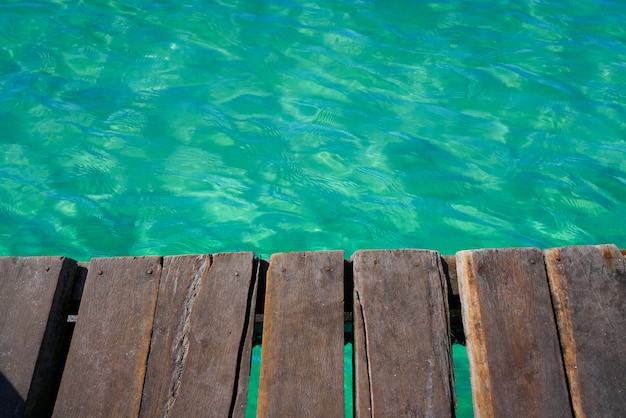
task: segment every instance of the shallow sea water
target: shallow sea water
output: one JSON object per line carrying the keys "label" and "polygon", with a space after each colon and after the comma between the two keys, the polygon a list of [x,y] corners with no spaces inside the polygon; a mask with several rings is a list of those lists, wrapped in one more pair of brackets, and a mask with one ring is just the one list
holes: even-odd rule
{"label": "shallow sea water", "polygon": [[[626,3],[617,0],[543,1],[298,1],[145,1],[4,1],[0,5],[0,255],[64,255],[83,261],[97,256],[174,254],[250,250],[265,258],[278,251],[344,249],[347,257],[360,248],[428,248],[447,254],[470,248],[614,243],[626,248],[626,159]],[[465,352],[455,346],[457,384],[461,387],[459,416],[471,416]]]}

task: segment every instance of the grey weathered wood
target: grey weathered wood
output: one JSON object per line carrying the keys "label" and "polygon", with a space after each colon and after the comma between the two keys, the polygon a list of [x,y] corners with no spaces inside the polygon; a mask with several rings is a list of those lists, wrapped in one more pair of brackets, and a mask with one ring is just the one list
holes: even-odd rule
{"label": "grey weathered wood", "polygon": [[138,415],[161,271],[161,257],[124,257],[122,258],[93,259],[90,263],[74,333],[54,412],[55,417],[134,417]]}
{"label": "grey weathered wood", "polygon": [[178,394],[189,347],[189,333],[191,321],[191,314],[198,291],[208,272],[211,262],[211,255],[189,255],[164,258],[155,313],[148,361],[140,411],[140,417],[156,417],[167,416]]}
{"label": "grey weathered wood", "polygon": [[544,255],[555,308],[573,408],[577,417],[626,417],[626,275],[623,254],[613,245],[566,247],[545,250]]}
{"label": "grey weathered wood", "polygon": [[44,416],[50,414],[61,375],[65,340],[68,330],[66,319],[69,311],[69,305],[76,267],[76,262],[67,258],[53,257],[2,257],[0,261],[0,416]]}
{"label": "grey weathered wood", "polygon": [[548,282],[541,252],[535,248],[464,251],[457,253],[457,269],[473,396],[474,411],[475,417],[561,417],[572,416]]}
{"label": "grey weathered wood", "polygon": [[239,376],[236,396],[232,405],[231,416],[238,417],[245,417],[246,415],[250,375],[251,371],[253,335],[255,328],[255,316],[258,288],[258,284],[260,265],[260,259],[254,259],[252,280],[254,281],[252,285],[252,294],[248,301],[249,312],[248,313],[246,334],[243,343],[240,347],[241,353],[241,357],[238,359],[240,368],[238,372]]}
{"label": "grey weathered wood", "polygon": [[344,415],[343,382],[343,269],[344,265],[343,250],[305,253],[278,253],[271,257],[267,280],[264,314],[264,330],[258,405],[258,417],[338,417]]}
{"label": "grey weathered wood", "polygon": [[224,253],[214,255],[212,264],[207,256],[167,257],[164,261],[164,269],[161,282],[141,412],[143,417],[245,416],[245,409],[250,358],[251,335],[256,281],[253,276],[254,254],[249,253]]}
{"label": "grey weathered wood", "polygon": [[439,253],[432,251],[407,250],[358,251],[352,256],[354,273],[355,403],[357,417],[437,417],[452,416],[455,406],[447,298],[448,291]]}

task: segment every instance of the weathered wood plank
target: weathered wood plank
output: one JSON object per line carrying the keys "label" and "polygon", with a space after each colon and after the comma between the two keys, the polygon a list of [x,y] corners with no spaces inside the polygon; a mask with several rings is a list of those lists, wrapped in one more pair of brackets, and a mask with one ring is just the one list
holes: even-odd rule
{"label": "weathered wood plank", "polygon": [[255,319],[256,303],[258,299],[258,289],[260,261],[258,258],[253,260],[252,281],[252,293],[248,301],[248,314],[247,321],[243,343],[240,347],[240,351],[241,355],[238,359],[239,374],[238,379],[237,392],[232,407],[230,416],[242,418],[246,416],[249,383],[251,370],[252,354],[252,350],[255,328]]}
{"label": "weathered wood plank", "polygon": [[470,375],[473,395],[474,413],[476,417],[562,417],[571,416],[571,410],[546,272],[541,251],[535,248],[464,251],[457,253],[457,270],[468,356],[470,363]]}
{"label": "weathered wood plank", "polygon": [[626,276],[624,258],[615,245],[595,246],[567,247],[546,250],[544,254],[559,330],[565,365],[573,408],[577,417],[626,417]]}
{"label": "weathered wood plank", "polygon": [[62,371],[65,340],[68,331],[67,318],[77,262],[66,258],[54,257],[2,257],[0,261],[0,416],[43,416],[51,414]]}
{"label": "weathered wood plank", "polygon": [[178,394],[188,352],[191,314],[198,291],[206,276],[211,263],[211,255],[189,255],[177,257],[164,257],[155,313],[148,361],[140,411],[140,417],[156,417],[167,416]]}
{"label": "weathered wood plank", "polygon": [[343,250],[305,253],[278,253],[271,257],[266,286],[263,344],[258,404],[258,417],[338,417],[344,415],[343,382],[343,269],[344,265]]}
{"label": "weathered wood plank", "polygon": [[161,257],[124,257],[114,258],[93,259],[90,263],[74,333],[53,416],[63,417],[136,417],[139,411],[151,333],[161,271]]}
{"label": "weathered wood plank", "polygon": [[354,270],[355,402],[357,417],[407,417],[424,416],[437,417],[452,416],[455,406],[447,298],[448,290],[439,253],[432,251],[407,250],[358,251],[352,256]]}
{"label": "weathered wood plank", "polygon": [[208,256],[165,257],[160,289],[141,410],[141,416],[149,417],[164,416],[174,417],[207,416],[244,416],[247,391],[252,333],[256,279],[253,275],[254,255],[249,253],[224,253],[214,255],[212,264]]}

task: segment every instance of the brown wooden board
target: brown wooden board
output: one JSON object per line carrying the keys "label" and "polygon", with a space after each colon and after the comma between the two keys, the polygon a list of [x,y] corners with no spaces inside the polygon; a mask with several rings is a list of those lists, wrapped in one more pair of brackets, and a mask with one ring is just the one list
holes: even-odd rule
{"label": "brown wooden board", "polygon": [[245,410],[250,359],[252,320],[254,312],[254,293],[256,281],[253,275],[254,253],[223,253],[214,255],[212,264],[208,256],[165,257],[144,391],[144,396],[140,415],[146,417],[245,416]]}
{"label": "brown wooden board", "polygon": [[186,255],[188,256],[164,257],[154,320],[148,361],[140,411],[140,416],[149,417],[156,417],[167,416],[179,392],[181,379],[188,353],[191,314],[198,291],[207,273],[211,263],[211,255]]}
{"label": "brown wooden board", "polygon": [[262,417],[338,417],[344,415],[343,383],[343,302],[343,250],[305,253],[278,253],[271,257],[269,270],[267,275],[261,369],[257,416]]}
{"label": "brown wooden board", "polygon": [[626,417],[626,278],[624,258],[615,245],[594,246],[567,247],[545,250],[544,255],[555,308],[566,370],[574,412],[577,417]]}
{"label": "brown wooden board", "polygon": [[537,248],[520,248],[516,249],[492,249],[460,252],[456,255],[459,286],[473,397],[474,413],[476,417],[562,417],[571,416],[571,410],[550,294],[542,253]]}
{"label": "brown wooden board", "polygon": [[60,417],[134,417],[138,415],[143,384],[161,271],[161,257],[124,257],[95,259],[91,260],[83,292],[77,320],[53,416]]}
{"label": "brown wooden board", "polygon": [[454,412],[454,393],[447,299],[448,291],[439,253],[432,251],[408,250],[379,250],[375,251],[358,251],[352,256],[354,273],[354,310],[355,408],[357,417],[407,417],[426,416],[439,417],[452,416]]}
{"label": "brown wooden board", "polygon": [[253,341],[255,336],[255,320],[256,302],[258,299],[258,286],[260,273],[259,269],[260,265],[260,261],[257,257],[253,262],[252,278],[253,282],[252,287],[252,293],[248,301],[248,313],[245,335],[239,348],[240,352],[240,356],[238,359],[238,380],[236,397],[233,398],[234,402],[231,406],[231,412],[230,416],[242,418],[246,416],[249,383],[251,371]]}
{"label": "brown wooden board", "polygon": [[65,353],[64,348],[68,330],[67,318],[77,262],[66,258],[54,257],[2,257],[0,261],[0,416],[45,416],[51,413],[62,371],[62,365]]}

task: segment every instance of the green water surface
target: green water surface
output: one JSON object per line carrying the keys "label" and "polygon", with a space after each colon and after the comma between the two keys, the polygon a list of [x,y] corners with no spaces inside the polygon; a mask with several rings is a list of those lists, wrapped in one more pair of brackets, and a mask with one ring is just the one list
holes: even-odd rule
{"label": "green water surface", "polygon": [[[0,2],[0,255],[65,255],[85,262],[92,257],[126,255],[164,255],[248,250],[265,257],[280,251],[343,249],[348,257],[357,249],[428,248],[447,254],[470,248],[614,243],[626,248],[626,63],[626,3],[620,0],[451,1],[200,1],[148,0],[16,1]],[[461,416],[472,416],[465,351],[454,347]]]}

